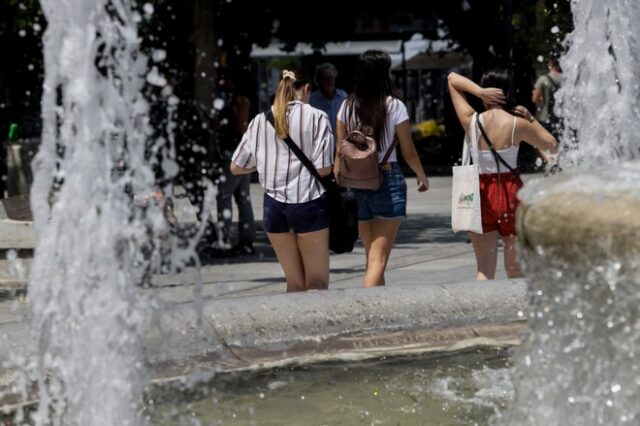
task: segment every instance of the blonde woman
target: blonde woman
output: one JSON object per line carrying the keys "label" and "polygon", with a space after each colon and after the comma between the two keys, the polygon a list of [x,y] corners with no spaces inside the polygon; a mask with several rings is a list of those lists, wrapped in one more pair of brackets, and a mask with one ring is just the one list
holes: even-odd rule
{"label": "blonde woman", "polygon": [[289,136],[315,166],[321,177],[331,173],[333,160],[334,140],[327,114],[308,105],[311,87],[307,80],[297,79],[293,72],[285,70],[277,89],[271,110],[275,127],[271,125],[265,113],[258,114],[251,122],[232,158],[231,170],[232,174],[247,174],[257,170],[260,183],[264,190],[263,225],[285,275],[288,292],[327,289],[329,281],[329,217],[326,203],[322,197],[325,189],[304,166],[284,141]]}

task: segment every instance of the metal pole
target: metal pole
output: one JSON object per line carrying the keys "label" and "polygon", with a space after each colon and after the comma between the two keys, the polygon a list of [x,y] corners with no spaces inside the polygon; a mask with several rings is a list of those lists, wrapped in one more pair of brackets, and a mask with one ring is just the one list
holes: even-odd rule
{"label": "metal pole", "polygon": [[403,97],[403,101],[406,102],[407,100],[407,75],[406,64],[405,45],[405,41],[403,40],[401,44],[402,64],[402,83]]}
{"label": "metal pole", "polygon": [[506,0],[505,21],[506,19],[505,25],[507,45],[506,46],[506,64],[505,64],[508,68],[512,67],[513,59],[513,28],[512,24],[513,8],[513,0]]}

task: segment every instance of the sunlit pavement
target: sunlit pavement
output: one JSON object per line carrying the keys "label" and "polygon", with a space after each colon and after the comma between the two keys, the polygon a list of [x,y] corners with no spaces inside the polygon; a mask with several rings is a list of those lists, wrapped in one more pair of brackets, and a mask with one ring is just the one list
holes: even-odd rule
{"label": "sunlit pavement", "polygon": [[[430,178],[430,190],[425,193],[417,193],[415,179],[407,177],[408,191],[408,216],[401,226],[395,246],[391,254],[386,275],[387,286],[412,285],[437,285],[472,280],[475,272],[475,260],[472,247],[465,233],[453,233],[450,224],[451,177],[439,176]],[[218,259],[205,259],[201,274],[203,284],[202,292],[204,299],[239,297],[254,295],[284,293],[286,287],[283,273],[261,227],[262,221],[262,190],[258,183],[253,183],[251,188],[253,205],[258,231],[255,255]],[[364,269],[364,251],[359,241],[354,251],[347,254],[331,254],[331,268],[330,289],[361,288]],[[178,275],[161,275],[154,278],[154,289],[161,298],[169,302],[188,302],[193,300],[196,278],[196,272],[191,268]],[[11,318],[25,307],[20,305],[15,311],[16,304],[21,305],[22,297],[9,297],[6,292],[0,299],[0,322]],[[502,268],[501,254],[496,279],[506,278]],[[526,176],[526,180],[537,176]],[[234,209],[234,222],[237,213]]]}
{"label": "sunlit pavement", "polygon": [[[450,221],[451,191],[451,177],[438,176],[430,178],[430,190],[425,193],[418,193],[415,179],[407,177],[408,193],[408,216],[401,226],[398,237],[389,262],[386,275],[387,286],[411,284],[437,285],[472,280],[475,273],[475,258],[466,233],[452,233]],[[255,182],[252,186],[252,198],[255,217],[258,222],[258,240],[256,246],[257,255],[214,260],[202,268],[203,294],[204,298],[223,298],[265,294],[284,293],[286,287],[283,273],[261,227],[262,215],[262,188]],[[330,289],[354,288],[361,287],[364,270],[364,251],[359,241],[354,251],[348,254],[331,254],[331,268]],[[185,283],[193,283],[193,271],[177,276],[157,276],[156,284],[162,297],[169,300],[186,302],[192,299],[192,291],[185,291]],[[496,279],[506,278],[502,266],[502,255],[500,254]],[[537,176],[525,176],[525,180]]]}

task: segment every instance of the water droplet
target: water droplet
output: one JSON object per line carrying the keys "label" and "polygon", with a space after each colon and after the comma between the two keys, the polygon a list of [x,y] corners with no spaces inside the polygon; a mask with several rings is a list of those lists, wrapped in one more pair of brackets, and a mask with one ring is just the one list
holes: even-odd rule
{"label": "water droplet", "polygon": [[218,110],[222,110],[224,106],[224,100],[220,98],[216,98],[213,102],[213,105],[214,109]]}
{"label": "water droplet", "polygon": [[261,399],[264,399],[265,396],[264,393],[261,392],[259,395],[260,400]]}
{"label": "water droplet", "polygon": [[614,393],[616,393],[620,391],[621,389],[621,385],[617,384],[613,384],[615,385],[612,385],[611,390]]}
{"label": "water droplet", "polygon": [[612,407],[613,406],[613,402],[611,400],[607,400],[606,403],[606,404],[608,407]]}
{"label": "water droplet", "polygon": [[145,14],[147,17],[151,16],[154,12],[154,6],[150,3],[145,3],[143,6],[143,10]]}
{"label": "water droplet", "polygon": [[160,62],[165,60],[167,56],[167,54],[165,50],[161,49],[155,49],[152,54],[152,58],[154,62]]}
{"label": "water droplet", "polygon": [[575,398],[571,396],[568,397],[568,401],[571,405],[572,404],[575,402]]}
{"label": "water droplet", "polygon": [[560,30],[558,26],[555,26],[551,28],[551,32],[552,34],[556,34],[559,33]]}
{"label": "water droplet", "polygon": [[524,314],[522,311],[518,311],[517,314],[518,317],[521,318],[525,315]]}
{"label": "water droplet", "polygon": [[578,319],[582,319],[583,318],[583,314],[580,312],[579,311],[576,315],[576,316]]}

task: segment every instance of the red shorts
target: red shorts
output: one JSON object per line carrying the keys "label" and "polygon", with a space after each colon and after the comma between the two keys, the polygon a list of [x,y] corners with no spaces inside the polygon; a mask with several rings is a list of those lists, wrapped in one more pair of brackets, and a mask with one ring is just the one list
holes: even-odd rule
{"label": "red shorts", "polygon": [[519,202],[516,195],[519,189],[524,185],[518,174],[511,172],[497,174],[480,174],[480,189],[483,233],[485,233],[497,230],[501,236],[511,236],[515,235],[515,212]]}

